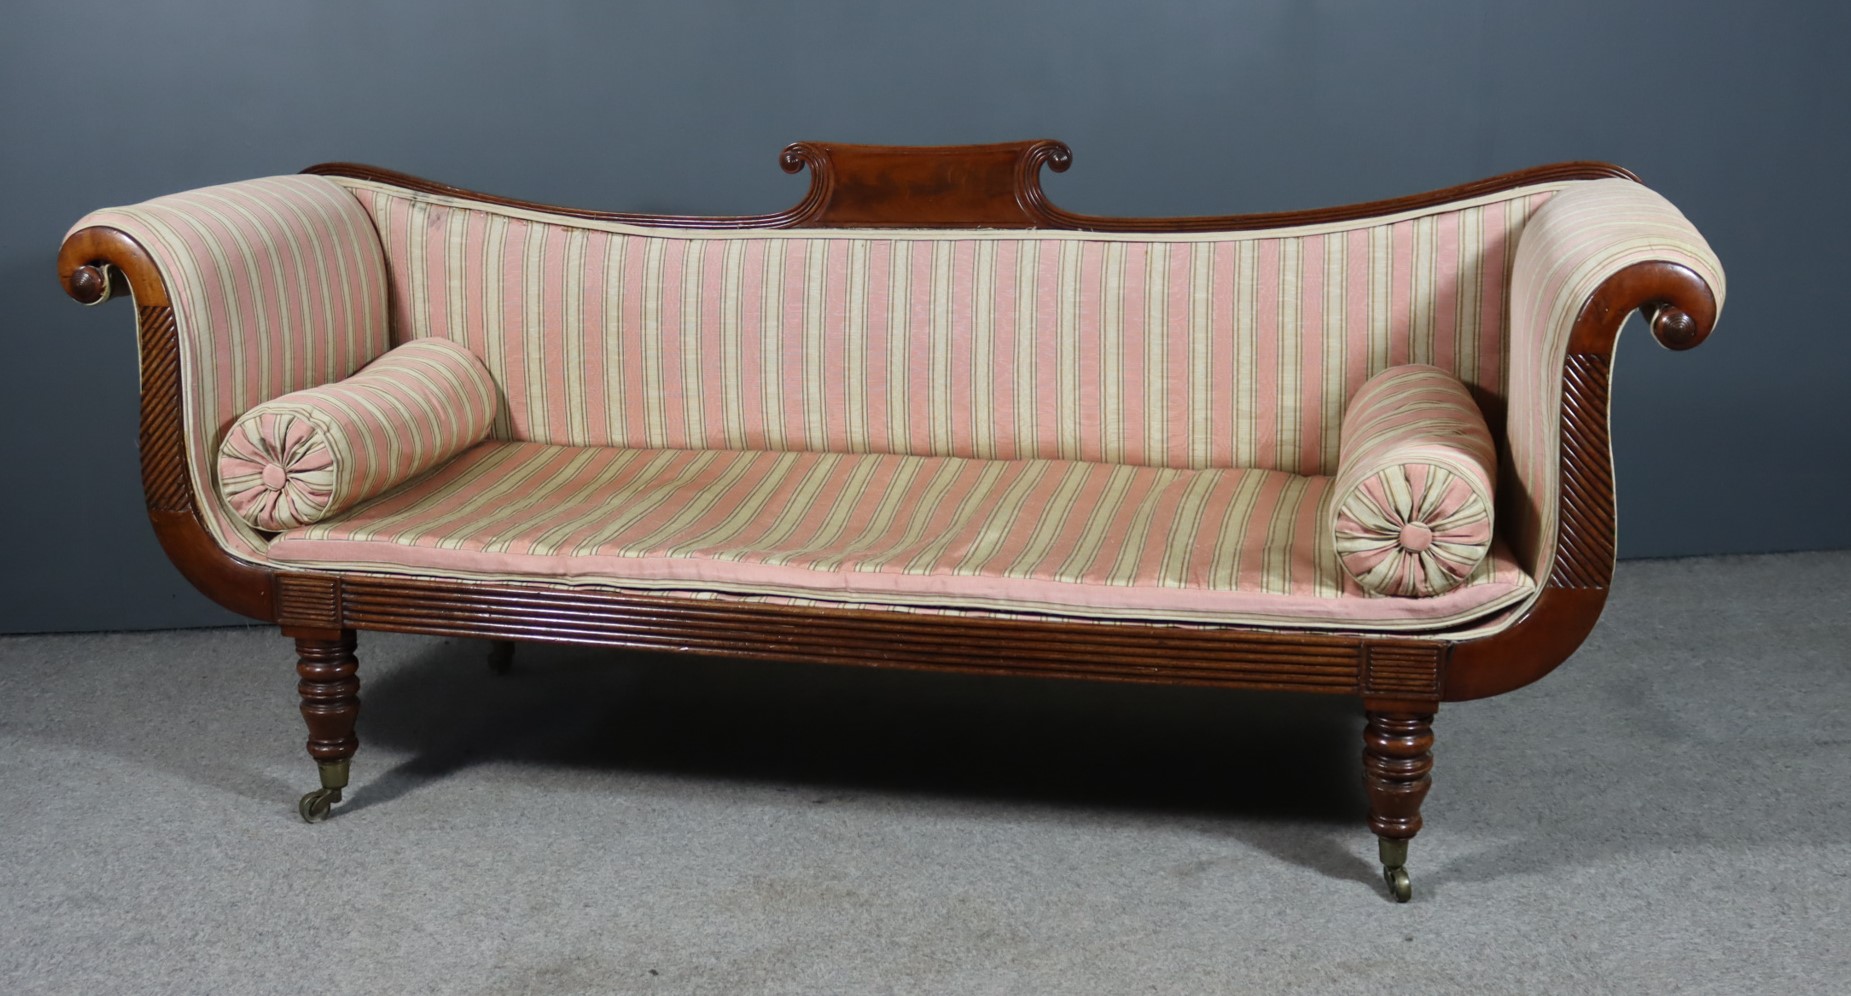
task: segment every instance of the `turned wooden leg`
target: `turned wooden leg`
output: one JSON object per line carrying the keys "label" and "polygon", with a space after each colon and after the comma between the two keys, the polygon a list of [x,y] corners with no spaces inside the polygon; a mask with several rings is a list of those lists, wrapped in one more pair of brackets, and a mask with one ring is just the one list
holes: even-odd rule
{"label": "turned wooden leg", "polygon": [[1432,712],[1368,711],[1364,740],[1364,779],[1369,797],[1369,823],[1379,839],[1379,852],[1387,884],[1396,901],[1405,902],[1411,898],[1411,884],[1405,865],[1409,841],[1422,827],[1420,807],[1431,785]]}
{"label": "turned wooden leg", "polygon": [[307,750],[319,767],[321,788],[303,795],[298,809],[304,821],[317,822],[325,818],[348,782],[350,760],[359,745],[354,730],[359,707],[355,633],[351,630],[285,631],[295,638],[298,660],[300,709],[308,728]]}
{"label": "turned wooden leg", "polygon": [[505,675],[511,672],[515,651],[515,645],[513,641],[491,641],[488,657],[488,662],[491,672],[497,675]]}

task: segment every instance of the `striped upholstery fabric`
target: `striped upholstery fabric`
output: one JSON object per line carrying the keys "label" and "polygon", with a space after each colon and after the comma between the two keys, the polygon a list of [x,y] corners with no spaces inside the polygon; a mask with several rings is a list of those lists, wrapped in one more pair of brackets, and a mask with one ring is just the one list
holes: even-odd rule
{"label": "striped upholstery fabric", "polygon": [[1524,598],[1532,586],[1506,555],[1492,558],[1459,589],[1428,599],[1369,598],[1340,568],[1327,535],[1332,479],[1249,469],[1194,470],[1049,460],[1003,461],[876,454],[572,447],[491,441],[478,446],[428,478],[337,518],[281,534],[270,555],[286,563],[494,578],[536,577],[646,589],[700,589],[959,608],[1063,613],[1089,617],[1419,629],[1481,614]]}
{"label": "striped upholstery fabric", "polygon": [[221,492],[234,512],[259,530],[276,531],[313,523],[428,472],[486,437],[497,405],[494,386],[484,366],[463,347],[445,340],[425,339],[399,346],[342,382],[291,393],[257,406],[233,423],[220,446],[218,467]]}
{"label": "striped upholstery fabric", "polygon": [[1333,486],[1332,530],[1339,563],[1366,591],[1386,595],[1428,597],[1448,591],[1470,578],[1489,553],[1493,536],[1493,493],[1497,464],[1496,445],[1468,391],[1447,372],[1425,364],[1392,368],[1372,379],[1358,392],[1343,420],[1341,464]]}
{"label": "striped upholstery fabric", "polygon": [[180,343],[188,467],[207,527],[230,552],[247,559],[264,560],[265,539],[215,498],[215,455],[222,431],[251,407],[286,393],[346,378],[389,348],[385,259],[369,217],[346,191],[324,178],[286,175],[205,188],[87,215],[72,230],[104,225],[126,232],[149,252],[160,269],[171,299]]}
{"label": "striped upholstery fabric", "polygon": [[[1184,488],[1136,474],[1205,471],[1203,494],[1318,494],[1319,513],[1237,535],[1218,519],[1206,557],[1244,551],[1235,569],[1125,541],[1124,562],[1057,556],[971,561],[951,547],[907,554],[908,569],[848,570],[846,574],[908,577],[887,591],[847,587],[824,545],[813,562],[772,542],[762,563],[704,533],[680,541],[691,550],[732,551],[741,570],[799,571],[741,598],[893,604],[922,612],[1063,611],[1082,617],[1429,627],[1488,617],[1548,572],[1555,528],[1561,372],[1574,313],[1601,279],[1630,262],[1665,259],[1692,267],[1722,295],[1722,271],[1702,239],[1664,199],[1626,180],[1549,183],[1396,216],[1267,232],[1178,235],[973,231],[706,232],[633,228],[447,199],[361,181],[294,175],[207,188],[83,218],[124,231],[148,249],[167,281],[181,341],[189,467],[208,527],[233,555],[262,562],[300,563],[314,543],[387,570],[497,577],[487,561],[417,567],[436,545],[336,535],[450,486],[488,461],[529,461],[559,445],[617,448],[579,453],[576,460],[661,459],[658,451],[753,451],[753,459],[815,461],[855,454],[1020,461],[1031,468],[1089,462],[1088,487]],[[397,342],[448,338],[482,359],[499,395],[490,438],[432,476],[271,543],[218,498],[214,457],[225,430],[250,408],[294,391],[344,380]],[[1463,585],[1431,599],[1370,598],[1345,572],[1326,534],[1344,415],[1355,392],[1383,369],[1429,363],[1463,382],[1510,454],[1516,564],[1497,546]],[[607,576],[574,559],[516,572],[712,595],[733,582],[668,577],[695,560],[620,530],[570,540],[623,565]],[[431,508],[460,556],[526,556],[523,526]],[[1087,516],[1116,543],[1137,493],[1099,493]],[[1036,594],[998,602],[984,585],[1022,583],[1080,595]],[[1193,570],[1222,578],[1199,596],[1163,586]],[[976,551],[1001,514],[961,520]],[[675,560],[659,580],[634,577],[635,561]],[[563,495],[604,486],[566,476]],[[1155,520],[1124,534],[1150,537],[1169,525]],[[1110,588],[1100,608],[1071,604]],[[900,472],[855,460],[853,473]],[[1163,608],[1126,609],[1147,595]]]}
{"label": "striped upholstery fabric", "polygon": [[1587,299],[1604,280],[1630,264],[1659,261],[1687,266],[1711,287],[1720,314],[1726,288],[1721,262],[1692,224],[1665,198],[1640,184],[1614,179],[1576,183],[1538,211],[1518,248],[1512,275],[1509,422],[1506,438],[1515,479],[1505,488],[1529,499],[1509,507],[1518,521],[1505,525],[1527,572],[1537,579],[1547,578],[1552,568],[1557,526],[1562,376],[1574,320]]}
{"label": "striped upholstery fabric", "polygon": [[898,453],[1007,459],[1064,459],[1180,468],[1251,467],[1307,474],[1335,473],[1342,411],[1368,377],[1397,364],[1435,363],[1491,401],[1504,395],[1506,291],[1510,258],[1526,219],[1562,184],[1536,186],[1396,217],[1272,232],[1190,235],[983,231],[691,232],[579,221],[344,179],[377,223],[390,263],[396,338],[449,337],[484,358],[510,403],[493,430],[496,438],[574,445]]}

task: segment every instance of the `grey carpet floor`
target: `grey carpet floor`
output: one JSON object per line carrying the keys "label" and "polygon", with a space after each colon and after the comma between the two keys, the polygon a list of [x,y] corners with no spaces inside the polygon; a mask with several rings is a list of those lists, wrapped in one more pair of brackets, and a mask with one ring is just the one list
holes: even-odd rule
{"label": "grey carpet floor", "polygon": [[363,742],[347,803],[324,825],[301,824],[293,800],[315,781],[302,747],[287,643],[268,629],[0,638],[0,993],[1324,993],[1851,992],[1851,553],[1624,563],[1605,620],[1578,656],[1543,682],[1499,699],[1446,707],[1437,721],[1436,780],[1411,860],[1417,899],[1399,907],[1384,898],[1362,813],[1358,707],[1345,700],[856,670],[523,647],[514,675],[491,677],[476,642],[362,634]]}

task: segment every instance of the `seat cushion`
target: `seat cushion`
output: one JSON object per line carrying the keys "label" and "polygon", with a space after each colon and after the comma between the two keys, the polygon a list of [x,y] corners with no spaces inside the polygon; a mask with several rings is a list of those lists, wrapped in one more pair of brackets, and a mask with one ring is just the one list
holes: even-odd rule
{"label": "seat cushion", "polygon": [[268,551],[280,563],[406,574],[794,596],[847,602],[1047,613],[1087,618],[1398,630],[1440,628],[1489,613],[1523,598],[1534,586],[1500,546],[1464,584],[1431,599],[1371,596],[1342,570],[1329,537],[1331,478],[1252,469],[1191,470],[1048,460],[1011,461],[846,453],[625,449],[492,441],[477,445],[434,474],[337,517],[279,534]]}

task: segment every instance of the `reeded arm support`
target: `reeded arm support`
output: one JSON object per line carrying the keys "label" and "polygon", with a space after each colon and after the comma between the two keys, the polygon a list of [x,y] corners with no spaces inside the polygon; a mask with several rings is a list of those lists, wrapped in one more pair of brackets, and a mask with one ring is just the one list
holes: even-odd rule
{"label": "reeded arm support", "polygon": [[1724,287],[1721,265],[1696,229],[1664,199],[1641,185],[1602,181],[1558,194],[1535,214],[1522,236],[1514,266],[1511,293],[1511,391],[1499,515],[1523,560],[1545,587],[1519,621],[1494,635],[1455,644],[1448,665],[1444,697],[1454,700],[1498,695],[1541,678],[1574,652],[1592,629],[1604,605],[1616,551],[1614,489],[1608,422],[1611,361],[1616,339],[1628,315],[1639,310],[1659,342],[1674,351],[1692,348],[1706,339],[1720,314]]}
{"label": "reeded arm support", "polygon": [[140,360],[140,454],[145,502],[153,529],[166,554],[188,581],[220,605],[245,616],[266,621],[274,618],[271,571],[230,556],[207,530],[190,478],[185,452],[180,344],[167,284],[152,256],[135,238],[113,227],[93,226],[72,231],[63,244],[57,261],[61,283],[69,297],[89,306],[129,293],[135,300]]}
{"label": "reeded arm support", "polygon": [[290,176],[257,179],[175,194],[87,215],[69,232],[59,254],[59,275],[66,293],[84,303],[100,303],[127,289],[134,297],[140,345],[141,457],[146,505],[163,547],[185,576],[208,597],[241,614],[264,620],[275,619],[273,573],[262,564],[266,539],[230,514],[216,489],[213,456],[226,425],[256,404],[298,389],[343,379],[385,350],[389,331],[383,249],[370,218],[350,192],[323,178]]}

